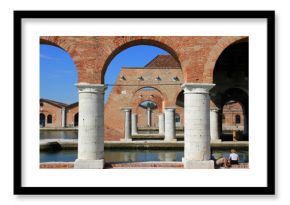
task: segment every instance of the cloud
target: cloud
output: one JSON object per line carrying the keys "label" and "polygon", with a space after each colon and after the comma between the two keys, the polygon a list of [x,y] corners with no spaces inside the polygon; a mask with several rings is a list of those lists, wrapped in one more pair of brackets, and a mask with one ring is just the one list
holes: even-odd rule
{"label": "cloud", "polygon": [[60,60],[60,59],[49,56],[44,54],[40,53],[40,58],[48,60]]}

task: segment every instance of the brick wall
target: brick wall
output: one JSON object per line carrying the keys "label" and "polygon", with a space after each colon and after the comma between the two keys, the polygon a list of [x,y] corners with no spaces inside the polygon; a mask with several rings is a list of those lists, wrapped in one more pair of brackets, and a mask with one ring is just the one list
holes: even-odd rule
{"label": "brick wall", "polygon": [[[41,102],[42,104],[42,106],[40,106],[40,114],[44,114],[45,116],[45,127],[50,128],[62,127],[61,126],[61,107],[45,102]],[[47,120],[47,119],[50,114],[52,117],[52,123],[48,123]]]}

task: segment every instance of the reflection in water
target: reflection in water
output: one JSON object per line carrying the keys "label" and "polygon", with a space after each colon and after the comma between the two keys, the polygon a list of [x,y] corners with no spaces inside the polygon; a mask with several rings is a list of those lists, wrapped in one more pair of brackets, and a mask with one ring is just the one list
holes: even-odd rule
{"label": "reflection in water", "polygon": [[77,139],[78,137],[78,131],[76,130],[68,130],[64,131],[52,130],[41,130],[40,133],[40,139]]}
{"label": "reflection in water", "polygon": [[[105,150],[105,162],[116,162],[120,163],[133,162],[138,162],[159,161],[177,161],[181,162],[184,155],[183,150]],[[55,162],[59,161],[68,162],[74,161],[77,157],[77,150],[62,150],[57,152],[41,151],[40,154],[40,162]],[[213,150],[213,155],[214,153],[215,158],[219,158],[223,156],[228,158],[229,154],[229,150]],[[248,162],[248,151],[244,150],[237,150],[240,157],[240,163]]]}
{"label": "reflection in water", "polygon": [[[105,162],[117,162],[119,163],[132,162],[161,161],[181,161],[184,154],[183,150],[105,150]],[[54,151],[56,152],[48,151],[40,151],[40,162],[51,162],[56,161],[70,162],[74,161],[77,157],[77,150],[63,150],[59,151]],[[56,130],[40,130],[40,139],[78,139],[78,131],[76,130],[54,131]],[[213,149],[213,154],[216,159],[223,157],[229,157],[230,149],[227,150],[223,149]],[[240,157],[240,162],[248,162],[248,150],[237,150]]]}

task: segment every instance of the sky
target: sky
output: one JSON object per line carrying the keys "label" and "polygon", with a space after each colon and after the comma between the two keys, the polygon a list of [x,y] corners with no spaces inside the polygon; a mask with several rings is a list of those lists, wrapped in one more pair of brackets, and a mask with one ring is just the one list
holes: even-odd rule
{"label": "sky", "polygon": [[[78,94],[77,89],[75,85],[77,82],[77,72],[76,67],[72,59],[67,52],[57,47],[49,45],[44,45],[40,44],[40,97],[43,98],[65,103],[70,104],[78,101]],[[134,46],[124,50],[117,55],[114,58],[109,65],[105,74],[105,84],[114,84],[119,74],[122,67],[143,67],[154,58],[158,55],[164,54],[168,54],[166,51],[157,47],[144,45],[140,45],[138,46]],[[105,103],[112,89],[112,86],[108,86],[105,95]]]}

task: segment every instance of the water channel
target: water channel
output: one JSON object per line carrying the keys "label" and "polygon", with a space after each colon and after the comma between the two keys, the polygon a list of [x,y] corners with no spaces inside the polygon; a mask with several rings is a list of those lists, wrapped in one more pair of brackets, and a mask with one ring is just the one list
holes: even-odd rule
{"label": "water channel", "polygon": [[[105,162],[116,162],[120,163],[133,162],[161,161],[174,161],[181,162],[184,155],[184,151],[179,149],[175,150],[157,150],[123,149],[105,149]],[[73,162],[77,157],[77,150],[61,150],[57,151],[40,151],[40,162]],[[40,131],[40,139],[77,139],[77,129],[72,131]],[[229,153],[229,149],[218,148],[220,149],[213,149],[213,156],[217,159],[223,156],[228,157]],[[241,149],[236,151],[239,155],[241,163],[247,163],[249,159],[248,158],[248,149]]]}

